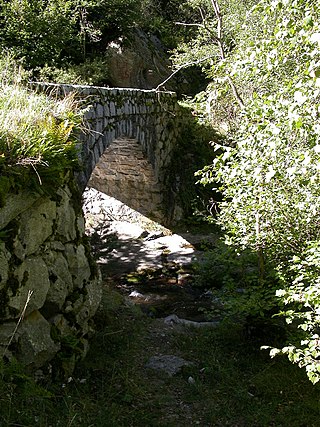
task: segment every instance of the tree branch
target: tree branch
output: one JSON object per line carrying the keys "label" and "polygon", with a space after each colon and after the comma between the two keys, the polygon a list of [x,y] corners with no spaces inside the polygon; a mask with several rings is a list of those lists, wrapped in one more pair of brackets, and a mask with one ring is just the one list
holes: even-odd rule
{"label": "tree branch", "polygon": [[176,74],[181,70],[185,68],[187,68],[191,66],[197,65],[205,61],[214,57],[216,55],[211,55],[204,58],[198,59],[200,60],[189,62],[187,63],[182,65],[172,73],[171,74],[171,75],[161,83],[153,90],[158,91],[166,83]]}
{"label": "tree branch", "polygon": [[[225,50],[222,42],[223,38],[223,22],[218,0],[211,0],[211,2],[215,15],[217,22],[217,33],[218,34],[214,35],[212,30],[207,27],[205,17],[201,8],[199,8],[201,16],[202,23],[191,23],[175,22],[177,25],[192,26],[200,27],[209,32],[213,38],[219,49],[220,53],[220,57],[223,62],[226,58]],[[205,61],[214,57],[214,54],[206,57],[199,60],[190,62],[182,65],[176,70],[166,79],[155,88],[157,92],[166,83],[176,74],[181,70],[188,67],[199,64]],[[236,86],[233,81],[230,75],[227,74],[226,76],[234,96],[239,105],[242,110],[245,106]]]}
{"label": "tree branch", "polygon": [[204,24],[198,23],[189,23],[179,22],[175,22],[176,25],[190,26],[194,26],[198,27],[205,28]]}
{"label": "tree branch", "polygon": [[[223,35],[222,28],[223,30],[223,25],[222,16],[220,10],[219,5],[217,0],[211,0],[211,3],[213,7],[216,16],[217,22],[217,34],[216,41],[218,45],[220,51],[220,55],[222,60],[225,60],[226,58],[224,47],[222,41]],[[238,103],[241,108],[244,108],[244,104],[242,99],[230,75],[227,75],[227,77],[229,84],[236,99]]]}

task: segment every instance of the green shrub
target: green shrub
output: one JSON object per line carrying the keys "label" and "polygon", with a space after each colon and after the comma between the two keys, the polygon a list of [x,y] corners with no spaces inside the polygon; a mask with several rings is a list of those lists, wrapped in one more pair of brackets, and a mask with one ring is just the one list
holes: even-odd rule
{"label": "green shrub", "polygon": [[270,350],[270,355],[273,357],[278,354],[286,354],[291,362],[298,364],[299,367],[305,368],[309,379],[314,383],[320,381],[320,275],[320,241],[310,242],[307,248],[298,256],[294,256],[290,261],[290,267],[279,268],[282,281],[281,288],[277,290],[276,294],[285,305],[285,309],[278,314],[284,316],[288,324],[292,325],[300,330],[300,334],[295,334],[285,347],[279,349],[266,346],[263,347]]}
{"label": "green shrub", "polygon": [[[257,253],[261,271],[265,268],[263,261],[276,266],[285,288],[277,281],[279,301],[289,305],[289,310],[282,312],[297,330],[290,344],[281,350],[273,350],[272,355],[278,352],[288,354],[290,360],[306,367],[309,378],[313,382],[320,380],[320,364],[317,359],[320,354],[320,341],[318,337],[318,313],[320,302],[318,295],[318,244],[320,240],[319,225],[320,201],[320,131],[318,120],[320,105],[320,71],[318,57],[320,38],[319,4],[311,0],[305,1],[300,0],[276,1],[261,0],[252,12],[252,16],[263,17],[264,27],[256,42],[240,46],[231,60],[221,61],[216,68],[218,73],[223,72],[241,87],[251,87],[251,96],[245,97],[238,128],[233,135],[234,144],[230,146],[216,145],[219,154],[202,178],[203,183],[217,182],[225,200],[220,205],[219,222],[226,234],[226,241],[240,250],[250,250]],[[254,299],[268,306],[268,297],[257,288]],[[301,328],[308,332],[301,347],[295,343],[300,337]]]}
{"label": "green shrub", "polygon": [[87,59],[83,63],[76,65],[69,64],[68,66],[59,68],[46,65],[43,67],[35,70],[39,80],[42,81],[66,84],[92,85],[99,86],[107,86],[109,83],[108,59],[106,55],[103,58]]}

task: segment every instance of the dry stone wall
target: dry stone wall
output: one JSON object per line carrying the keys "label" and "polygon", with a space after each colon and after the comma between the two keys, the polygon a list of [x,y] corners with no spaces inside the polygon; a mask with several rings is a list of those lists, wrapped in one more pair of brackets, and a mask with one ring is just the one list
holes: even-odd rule
{"label": "dry stone wall", "polygon": [[[8,195],[4,205],[0,210],[0,232],[2,237],[0,241],[0,353],[9,359],[14,356],[24,365],[33,370],[49,364],[52,359],[59,360],[60,368],[67,373],[72,371],[77,357],[85,355],[88,345],[88,339],[92,331],[91,320],[99,306],[101,295],[100,274],[93,260],[86,242],[84,220],[78,196],[67,185],[57,190],[50,198],[27,192]],[[18,327],[19,319],[25,307],[25,312]],[[71,344],[76,351],[70,352]],[[28,295],[32,294],[28,303]]]}

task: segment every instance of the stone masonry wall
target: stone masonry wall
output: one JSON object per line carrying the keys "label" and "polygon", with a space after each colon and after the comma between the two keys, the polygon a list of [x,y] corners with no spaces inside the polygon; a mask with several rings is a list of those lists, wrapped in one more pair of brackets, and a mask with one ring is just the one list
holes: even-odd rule
{"label": "stone masonry wall", "polygon": [[[92,331],[90,321],[97,309],[101,298],[100,277],[99,272],[92,259],[84,234],[84,221],[80,202],[68,186],[61,188],[51,197],[45,197],[27,192],[8,195],[4,205],[0,210],[0,313],[0,353],[8,358],[14,356],[24,365],[33,370],[48,364],[56,355],[62,370],[67,373],[72,371],[76,360],[76,353],[80,356],[86,353],[88,345],[88,338]],[[32,294],[21,323],[15,332],[20,315],[25,306],[29,291]],[[70,352],[71,344],[77,351]]]}
{"label": "stone masonry wall", "polygon": [[[44,83],[36,83],[36,87],[40,90],[52,91],[61,96],[71,92],[76,92],[82,101],[88,108],[85,114],[85,126],[87,130],[80,135],[79,153],[82,171],[76,175],[80,189],[84,191],[94,169],[103,154],[111,144],[115,145],[122,137],[136,140],[145,156],[153,168],[155,179],[159,187],[161,197],[150,211],[157,212],[162,211],[159,220],[168,221],[172,207],[167,207],[164,199],[169,187],[167,168],[171,160],[171,156],[180,132],[180,109],[174,92],[157,92],[153,90],[130,89],[124,88],[105,88],[89,86],[67,85],[59,85]],[[130,193],[133,201],[135,193]],[[112,193],[108,195],[116,197]]]}
{"label": "stone masonry wall", "polygon": [[161,221],[163,218],[160,208],[162,201],[161,189],[154,172],[153,168],[143,152],[140,144],[134,139],[123,138],[115,140],[105,151],[92,173],[88,186],[96,189],[115,198],[129,206],[133,209],[152,219]]}

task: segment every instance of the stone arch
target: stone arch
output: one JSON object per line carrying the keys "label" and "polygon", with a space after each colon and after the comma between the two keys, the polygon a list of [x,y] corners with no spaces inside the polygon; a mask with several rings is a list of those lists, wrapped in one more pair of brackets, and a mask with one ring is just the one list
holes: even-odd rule
{"label": "stone arch", "polygon": [[85,121],[87,130],[79,135],[79,158],[81,170],[75,173],[80,191],[83,192],[97,164],[110,145],[119,138],[124,137],[138,141],[143,152],[151,165],[162,196],[161,203],[162,217],[161,222],[166,223],[170,222],[170,217],[174,207],[169,205],[168,199],[174,200],[174,196],[169,198],[170,184],[168,180],[168,167],[171,161],[171,156],[180,132],[180,112],[175,93],[171,92],[158,92],[154,90],[150,90],[119,88],[106,88],[89,86],[69,85],[58,85],[46,83],[35,83],[36,87],[41,90],[54,90],[59,96],[71,92],[75,92],[88,108],[85,114]]}

